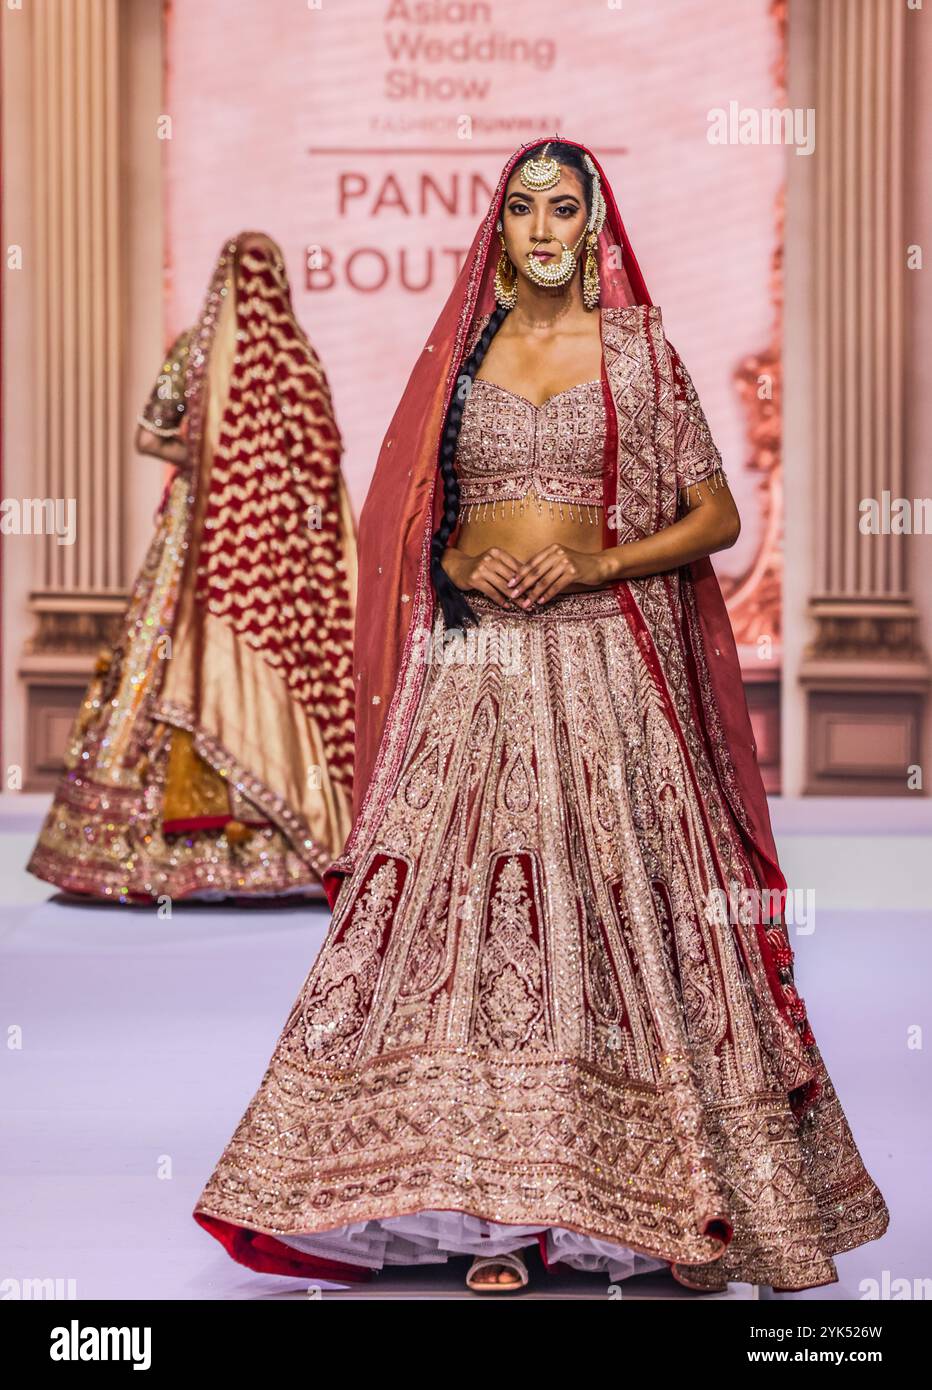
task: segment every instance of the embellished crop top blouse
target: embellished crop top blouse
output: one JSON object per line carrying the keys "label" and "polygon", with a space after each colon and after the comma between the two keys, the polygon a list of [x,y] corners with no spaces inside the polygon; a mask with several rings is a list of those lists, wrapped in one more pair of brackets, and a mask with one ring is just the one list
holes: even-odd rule
{"label": "embellished crop top blouse", "polygon": [[539,406],[524,397],[483,378],[473,380],[463,411],[454,462],[460,486],[460,520],[471,519],[482,508],[482,517],[504,515],[506,502],[523,513],[525,499],[531,487],[536,492],[538,512],[542,512],[542,501],[559,507],[561,518],[566,507],[571,518],[601,523],[603,500],[603,465],[606,425],[601,379],[580,383],[554,395]]}

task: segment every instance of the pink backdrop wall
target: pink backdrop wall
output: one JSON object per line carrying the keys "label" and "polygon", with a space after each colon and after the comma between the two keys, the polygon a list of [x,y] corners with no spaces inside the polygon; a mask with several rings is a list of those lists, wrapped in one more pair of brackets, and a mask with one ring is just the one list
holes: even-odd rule
{"label": "pink backdrop wall", "polygon": [[[775,205],[786,153],[779,145],[711,145],[706,137],[711,108],[773,106],[777,34],[765,0],[623,0],[618,7],[537,0],[527,4],[409,5],[347,0],[314,8],[300,0],[172,0],[167,10],[166,112],[172,121],[165,149],[168,202],[167,333],[185,326],[196,314],[222,239],[248,226],[269,231],[283,246],[300,316],[326,367],[347,447],[344,470],[358,514],[384,430],[468,246],[507,155],[523,140],[559,132],[592,145],[607,170],[654,300],[663,306],[667,331],[690,367],[726,462],[745,524],[738,546],[720,558],[720,573],[739,573],[760,540],[754,480],[740,470],[748,452],[744,417],[731,376],[742,358],[768,344],[772,323],[769,277],[775,238]],[[320,245],[327,272],[308,279],[305,249]]]}

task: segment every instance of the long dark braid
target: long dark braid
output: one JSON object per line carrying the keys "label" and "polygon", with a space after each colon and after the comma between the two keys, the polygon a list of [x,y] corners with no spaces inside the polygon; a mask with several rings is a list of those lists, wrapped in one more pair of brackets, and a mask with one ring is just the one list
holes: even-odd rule
{"label": "long dark braid", "polygon": [[[461,590],[454,584],[440,563],[459,519],[460,487],[454,461],[464,408],[476,373],[484,358],[493,339],[509,310],[497,305],[468,359],[462,364],[441,435],[439,462],[443,483],[443,518],[431,542],[431,579],[443,612],[445,629],[464,628],[467,624],[478,625],[478,618]],[[592,181],[579,149],[556,140],[543,141],[526,152],[515,168],[538,156],[547,144],[552,156],[577,171],[583,182],[587,213],[592,211]]]}
{"label": "long dark braid", "polygon": [[468,624],[478,625],[478,618],[459,587],[454,584],[440,563],[459,518],[460,486],[454,461],[464,408],[475,376],[493,339],[509,310],[497,305],[470,355],[463,364],[457,379],[441,436],[439,462],[443,483],[443,517],[431,543],[431,575],[435,591],[443,610],[445,629],[463,628]]}

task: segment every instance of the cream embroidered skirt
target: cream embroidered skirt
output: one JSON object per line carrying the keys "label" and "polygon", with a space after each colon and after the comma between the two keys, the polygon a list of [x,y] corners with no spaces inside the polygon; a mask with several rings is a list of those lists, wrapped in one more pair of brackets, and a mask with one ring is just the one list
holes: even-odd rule
{"label": "cream embroidered skirt", "polygon": [[662,1267],[693,1288],[722,1290],[729,1279],[796,1289],[837,1280],[832,1255],[882,1235],[889,1218],[882,1196],[865,1170],[827,1072],[821,1098],[799,1124],[790,1105],[785,1078],[814,1056],[776,1005],[754,930],[717,924],[708,904],[717,887],[754,882],[740,838],[706,758],[684,752],[656,673],[611,590],[564,595],[533,611],[504,610],[477,593],[469,595],[481,623],[445,647],[438,607],[421,700],[386,808],[343,883],[327,937],[282,1032],[263,1080],[197,1202],[195,1216],[273,1236],[287,1248],[362,1266],[443,1261],[452,1253],[496,1254],[545,1240],[547,1257],[618,1278]]}

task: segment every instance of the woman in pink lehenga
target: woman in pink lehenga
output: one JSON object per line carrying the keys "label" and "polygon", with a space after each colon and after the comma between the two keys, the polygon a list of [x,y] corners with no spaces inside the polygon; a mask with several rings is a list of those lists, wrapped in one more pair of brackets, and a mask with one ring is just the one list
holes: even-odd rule
{"label": "woman in pink lehenga", "polygon": [[390,1264],[432,1263],[471,1253],[470,1287],[503,1292],[527,1281],[521,1248],[538,1243],[544,1260],[621,1278],[660,1268],[695,1290],[723,1290],[729,1280],[802,1290],[838,1280],[832,1256],[882,1236],[889,1211],[862,1161],[793,982],[793,954],[781,915],[786,885],[778,865],[733,636],[708,554],[734,543],[738,518],[700,402],[647,291],[599,162],[574,141],[521,147],[509,160],[452,294],[424,348],[386,435],[360,524],[360,604],[356,632],[355,820],[347,846],[324,877],[334,911],[329,932],[291,1011],[262,1081],[198,1200],[194,1216],[237,1260],[258,1270],[353,1280]]}
{"label": "woman in pink lehenga", "polygon": [[138,448],[179,467],[164,493],[155,534],[136,581],[115,650],[102,655],[69,739],[63,775],[28,865],[29,871],[71,893],[124,902],[171,898],[322,896],[321,875],[343,845],[350,827],[353,744],[352,634],[357,573],[355,524],[340,467],[342,446],[324,370],[293,313],[282,252],[270,238],[253,231],[229,241],[218,258],[199,323],[175,341],[139,421]]}

